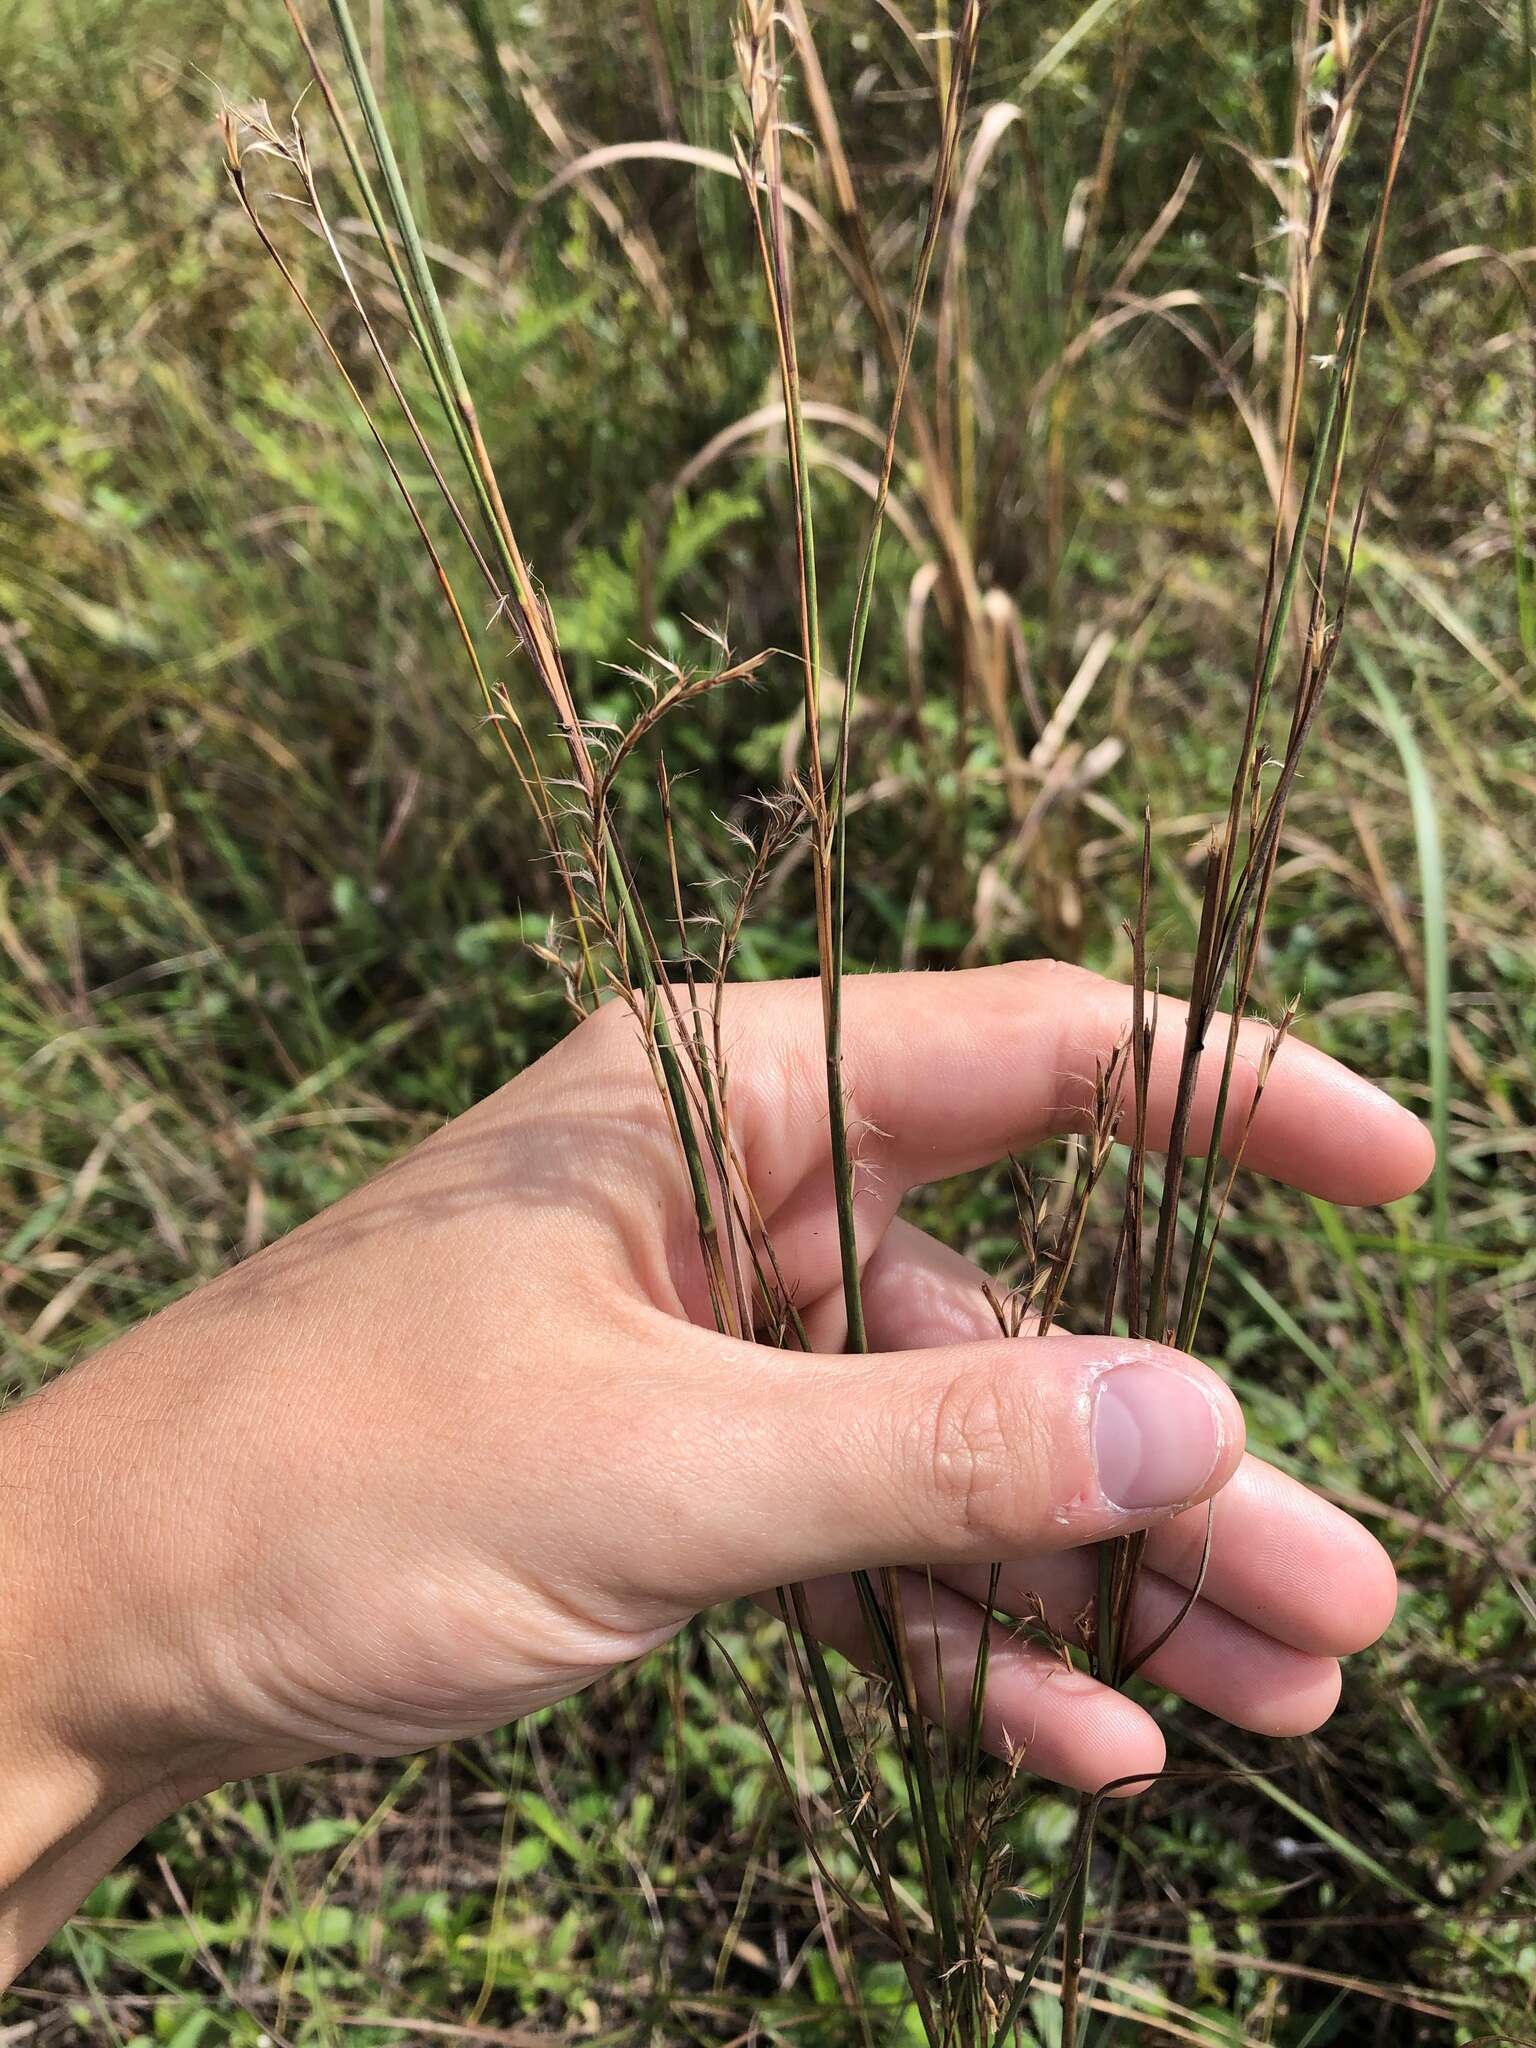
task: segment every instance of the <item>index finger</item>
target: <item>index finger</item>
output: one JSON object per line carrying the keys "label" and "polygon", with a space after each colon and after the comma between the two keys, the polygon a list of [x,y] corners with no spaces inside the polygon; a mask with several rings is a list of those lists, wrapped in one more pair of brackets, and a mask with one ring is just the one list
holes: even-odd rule
{"label": "index finger", "polygon": [[[1126,986],[1061,962],[1035,962],[950,972],[849,977],[844,992],[844,1080],[852,1121],[864,1133],[859,1154],[907,1186],[972,1170],[1081,1126],[1093,1102],[1096,1079],[1133,1023],[1133,992]],[[1258,1018],[1242,1025],[1220,1142],[1229,1153],[1247,1134],[1244,1161],[1256,1170],[1337,1203],[1379,1203],[1402,1196],[1421,1184],[1433,1162],[1433,1142],[1417,1117],[1344,1065],[1292,1036],[1280,1046],[1254,1113],[1260,1063],[1271,1028]],[[751,1176],[766,1215],[827,1161],[828,1140],[821,1000],[816,981],[732,988],[729,1013],[733,1086]],[[1148,1070],[1149,1142],[1164,1148],[1173,1116],[1188,1006],[1163,996]],[[1218,1015],[1206,1036],[1190,1118],[1189,1151],[1197,1157],[1211,1148],[1230,1020]]]}

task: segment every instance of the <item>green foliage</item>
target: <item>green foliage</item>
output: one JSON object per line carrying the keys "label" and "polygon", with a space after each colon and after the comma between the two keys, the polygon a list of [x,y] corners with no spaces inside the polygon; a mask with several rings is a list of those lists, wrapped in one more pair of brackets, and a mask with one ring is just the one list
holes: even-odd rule
{"label": "green foliage", "polygon": [[[0,1266],[12,1384],[28,1385],[331,1199],[548,1045],[565,1013],[534,958],[555,894],[458,673],[434,589],[354,417],[228,200],[210,127],[217,89],[287,108],[304,74],[276,0],[16,0],[0,16],[12,148],[0,159],[5,288],[0,326],[0,946]],[[1249,1188],[1212,1281],[1212,1345],[1245,1397],[1256,1448],[1365,1509],[1399,1556],[1407,1590],[1394,1636],[1350,1669],[1341,1716],[1257,1777],[1153,1794],[1100,1850],[1119,2017],[1099,2038],[1406,2042],[1529,2034],[1534,1942],[1530,1531],[1536,912],[1528,845],[1536,756],[1527,526],[1535,413],[1523,269],[1477,254],[1530,244],[1529,94],[1518,10],[1447,11],[1384,276],[1359,440],[1386,437],[1344,669],[1294,810],[1262,979],[1267,1003],[1302,993],[1302,1030],[1444,1118],[1443,1190],[1378,1218]],[[1012,454],[973,476],[976,560],[1013,607],[1047,713],[1102,626],[1117,644],[1068,741],[1120,755],[1023,822],[1010,813],[996,734],[953,694],[953,649],[931,608],[918,631],[925,703],[912,711],[902,627],[919,556],[895,530],[883,554],[854,743],[849,962],[890,967],[1063,951],[1123,974],[1141,802],[1152,799],[1166,903],[1186,905],[1242,703],[1270,509],[1230,376],[1264,423],[1276,418],[1285,245],[1262,170],[1291,149],[1289,19],[1275,7],[1145,0],[1104,10],[1036,86],[992,164],[972,237],[969,340],[978,413]],[[397,2043],[412,2018],[619,2041],[905,2042],[913,2019],[883,1958],[852,1956],[863,2022],[820,1947],[806,1863],[755,1730],[721,1709],[726,1679],[692,1643],[511,1735],[398,1767],[350,1764],[205,1800],[101,1886],[13,2003],[46,2041]],[[774,435],[738,440],[679,495],[671,484],[715,436],[772,399],[773,354],[738,191],[725,177],[643,160],[531,204],[575,148],[664,135],[719,151],[731,116],[727,11],[689,0],[593,6],[386,0],[377,62],[464,360],[535,569],[557,600],[585,707],[623,705],[637,643],[686,660],[702,621],[744,647],[794,645],[792,508]],[[882,12],[831,6],[823,44],[851,155],[898,256],[916,209],[918,62]],[[702,706],[675,797],[694,842],[712,850],[800,739],[789,663]],[[875,356],[842,276],[810,265],[799,279],[809,395],[878,416]],[[995,8],[978,104],[1015,94],[1080,11]],[[1109,328],[1061,364],[1195,155],[1200,169],[1133,291],[1188,297]],[[792,870],[741,956],[747,974],[813,969],[806,877]],[[1065,1805],[1043,1792],[1020,1815],[1012,1848],[1021,1944],[1062,1846]],[[1007,1243],[1002,1177],[926,1197],[931,1221],[985,1259]],[[822,560],[846,571],[868,513],[845,469],[816,470]],[[1175,1748],[1220,1770],[1278,1759],[1174,1709]],[[1097,244],[1077,302],[1074,240],[1107,136],[1113,136]],[[773,1638],[745,1619],[725,1639],[754,1682],[772,1684]],[[852,572],[828,576],[827,646],[846,646]],[[1440,838],[1433,871],[1410,799],[1420,759]],[[1171,982],[1193,936],[1174,908],[1155,938]],[[369,375],[355,323],[326,302],[348,367]],[[1425,941],[1429,874],[1444,892],[1444,953]],[[868,465],[867,442],[815,425],[829,452]],[[894,490],[920,521],[921,481],[904,462]],[[830,205],[808,147],[790,177]],[[1385,142],[1366,124],[1361,190]]]}

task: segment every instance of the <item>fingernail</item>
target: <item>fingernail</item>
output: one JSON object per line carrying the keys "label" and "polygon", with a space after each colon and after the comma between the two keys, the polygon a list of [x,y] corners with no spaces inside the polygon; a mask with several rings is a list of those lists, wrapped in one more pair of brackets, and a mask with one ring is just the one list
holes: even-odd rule
{"label": "fingernail", "polygon": [[1222,1447],[1223,1429],[1218,1410],[1198,1381],[1177,1369],[1149,1362],[1136,1362],[1116,1367],[1099,1381],[1093,1425],[1094,1451],[1100,1488],[1109,1501],[1123,1510],[1136,1511],[1177,1506],[1198,1494],[1212,1474]]}

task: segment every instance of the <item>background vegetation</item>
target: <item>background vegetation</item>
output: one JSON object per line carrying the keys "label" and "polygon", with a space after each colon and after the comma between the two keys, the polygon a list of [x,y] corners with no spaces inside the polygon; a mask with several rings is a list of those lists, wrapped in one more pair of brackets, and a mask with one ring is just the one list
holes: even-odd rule
{"label": "background vegetation", "polygon": [[[551,886],[457,674],[426,568],[353,415],[227,193],[212,125],[220,91],[286,112],[306,74],[277,0],[9,0],[0,15],[9,122],[0,162],[0,942],[0,1279],[12,1386],[20,1389],[303,1218],[535,1055],[563,1026],[560,992],[528,950],[552,909]],[[1532,1802],[1536,975],[1536,591],[1529,559],[1536,135],[1530,8],[1456,0],[1445,14],[1393,218],[1362,402],[1362,445],[1386,431],[1345,653],[1288,829],[1262,994],[1303,997],[1301,1031],[1386,1079],[1444,1135],[1436,1184],[1389,1215],[1353,1214],[1251,1186],[1218,1267],[1207,1351],[1233,1375],[1259,1447],[1366,1515],[1398,1555],[1407,1590],[1392,1637],[1352,1667],[1336,1721],[1280,1753],[1177,1709],[1175,1754],[1277,1772],[1149,1795],[1107,1829],[1100,1858],[1099,2040],[1445,2043],[1536,2033],[1536,1802]],[[1262,454],[1280,413],[1295,91],[1290,10],[1264,0],[999,5],[989,23],[976,105],[1018,104],[978,192],[950,463],[1008,669],[1005,725],[965,695],[932,593],[922,476],[901,469],[857,731],[850,960],[881,967],[1060,953],[1124,973],[1144,800],[1157,820],[1160,955],[1175,986],[1205,834],[1224,796],[1272,519]],[[752,1726],[700,1640],[512,1734],[392,1766],[342,1764],[218,1795],[180,1816],[101,1887],[13,1996],[5,2042],[764,2041],[821,2044],[905,2038],[897,1976],[870,1957],[853,2019],[822,1953],[803,1855]],[[697,655],[704,621],[743,649],[793,644],[793,531],[773,428],[731,431],[774,399],[772,346],[740,191],[714,172],[645,157],[569,174],[590,145],[656,140],[729,147],[729,9],[708,0],[373,0],[371,51],[508,499],[554,600],[585,709],[627,708],[635,642]],[[830,85],[890,263],[909,251],[932,119],[921,57],[883,8],[839,0],[818,12]],[[673,727],[678,807],[706,845],[802,743],[791,662]],[[877,353],[844,277],[808,264],[800,279],[807,386],[820,405],[880,416]],[[830,587],[849,592],[871,447],[823,415],[819,521]],[[1003,1179],[931,1194],[927,1217],[984,1260],[1007,1254],[1012,1213]],[[803,874],[790,870],[744,959],[765,976],[814,966]],[[1334,203],[1341,293],[1391,112],[1367,111]],[[1044,1790],[1016,1828],[1021,1934],[1071,1816]],[[732,1652],[771,1683],[772,1631],[739,1619]],[[828,166],[808,148],[791,176],[830,209]]]}

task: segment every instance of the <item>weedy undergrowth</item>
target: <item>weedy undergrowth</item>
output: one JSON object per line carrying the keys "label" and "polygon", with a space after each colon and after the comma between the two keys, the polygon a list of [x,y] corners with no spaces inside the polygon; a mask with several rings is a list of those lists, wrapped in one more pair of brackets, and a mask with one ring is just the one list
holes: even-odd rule
{"label": "weedy undergrowth", "polygon": [[[539,950],[581,1015],[610,995],[633,1012],[691,1191],[707,1311],[721,1331],[782,1345],[808,1345],[733,1133],[723,1005],[744,929],[779,862],[802,845],[812,866],[830,1156],[849,1350],[868,1349],[854,1215],[859,1172],[842,1041],[854,715],[879,611],[881,545],[898,458],[909,447],[934,549],[928,582],[952,642],[956,704],[995,740],[1017,819],[1026,801],[1017,709],[1042,722],[1026,668],[1010,666],[1006,597],[985,589],[974,543],[984,497],[966,334],[965,247],[980,182],[1019,102],[974,107],[983,0],[963,0],[925,54],[936,130],[902,290],[889,289],[802,1],[742,0],[734,33],[741,113],[733,163],[761,268],[775,353],[794,528],[804,742],[799,774],[762,804],[735,877],[700,916],[689,848],[678,844],[665,727],[713,690],[761,681],[779,659],[699,628],[708,656],[691,667],[657,654],[626,668],[639,708],[622,727],[585,717],[567,678],[555,616],[528,563],[470,392],[347,0],[329,0],[338,62],[285,0],[372,242],[364,271],[297,119],[280,129],[263,106],[221,113],[226,165],[238,200],[358,407],[428,555],[488,724],[546,844],[563,908]],[[1192,1348],[1246,1137],[1296,1006],[1249,1025],[1289,798],[1339,656],[1371,466],[1351,485],[1351,427],[1388,213],[1439,4],[1420,0],[1404,16],[1325,20],[1320,0],[1298,8],[1295,152],[1275,178],[1289,236],[1284,373],[1275,430],[1254,433],[1276,512],[1244,713],[1224,815],[1209,841],[1185,1021],[1176,1048],[1159,1031],[1151,818],[1144,818],[1139,894],[1129,916],[1135,1006],[1131,1031],[1100,1071],[1065,1183],[1052,1190],[1018,1165],[1019,1270],[990,1297],[1002,1333],[1047,1332],[1064,1318]],[[817,1639],[801,1588],[781,1593],[793,1682],[830,1790],[813,1798],[761,1701],[746,1693],[808,1847],[831,1956],[849,1927],[879,1938],[899,1957],[918,2024],[932,2048],[1000,2048],[1029,2038],[1028,2003],[1055,1948],[1063,2048],[1080,2039],[1094,1833],[1107,1787],[1082,1800],[1071,1845],[1028,1954],[1007,1953],[992,1920],[1009,1878],[1005,1833],[1028,1750],[1000,1763],[982,1754],[990,1628],[952,1691],[936,1636],[890,1570],[855,1575],[872,1685],[851,1687]],[[886,412],[840,666],[824,645],[813,473],[796,318],[796,269],[811,262],[838,267],[870,324],[887,378]],[[1129,1683],[1199,1599],[1204,1563],[1179,1613],[1151,1639],[1138,1624],[1142,1537],[1101,1546],[1095,1600],[1072,1641],[1035,1615],[1007,1618],[1116,1688]],[[1383,172],[1340,316],[1319,333],[1326,228],[1365,92],[1388,69],[1400,78]],[[333,279],[321,309],[251,170],[266,158],[318,237]],[[1088,1221],[1121,1144],[1127,1149],[1108,1276],[1095,1303],[1072,1286]],[[623,790],[648,760],[662,822],[663,872],[647,871],[626,834]],[[1165,1159],[1153,1169],[1147,1111],[1154,1060],[1173,1099]],[[794,154],[814,155],[833,197],[829,217],[808,204],[785,172]],[[373,367],[355,373],[334,334],[338,292]],[[487,63],[495,43],[479,10],[465,9]],[[919,1676],[936,1672],[939,1713],[925,1715]],[[1196,1110],[1215,1058],[1215,1105]],[[993,466],[1018,458],[1003,428]],[[1127,299],[1136,261],[1115,284]]]}

